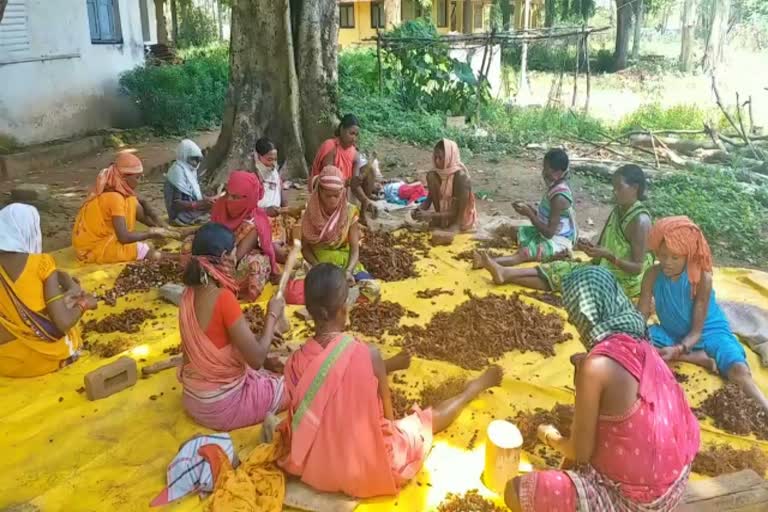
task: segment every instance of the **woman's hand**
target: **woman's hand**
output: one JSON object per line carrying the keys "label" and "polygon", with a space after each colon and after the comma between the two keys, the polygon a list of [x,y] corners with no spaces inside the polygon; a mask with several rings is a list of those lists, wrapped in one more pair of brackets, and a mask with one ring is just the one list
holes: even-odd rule
{"label": "woman's hand", "polygon": [[525,203],[521,202],[514,202],[513,205],[514,210],[519,214],[526,217],[530,219],[536,215],[535,209],[531,206]]}
{"label": "woman's hand", "polygon": [[558,441],[563,438],[557,428],[550,424],[539,425],[537,432],[537,436],[540,441],[544,444],[552,448],[555,448],[552,443]]}
{"label": "woman's hand", "polygon": [[664,361],[672,362],[678,359],[682,352],[680,344],[675,346],[660,348],[659,353]]}
{"label": "woman's hand", "polygon": [[272,217],[278,217],[280,214],[280,209],[277,207],[269,207],[265,209],[267,216]]}
{"label": "woman's hand", "polygon": [[355,279],[352,270],[347,270],[346,275],[346,277],[347,283],[349,287],[353,287],[355,284]]}
{"label": "woman's hand", "polygon": [[603,247],[599,246],[585,246],[581,248],[590,258],[603,259],[609,259],[614,256],[609,250]]}
{"label": "woman's hand", "polygon": [[269,279],[270,283],[274,285],[278,285],[280,282],[281,278],[281,274],[277,273],[271,273]]}
{"label": "woman's hand", "polygon": [[286,304],[284,298],[282,294],[275,294],[269,302],[267,310],[267,316],[274,316],[276,320],[281,317],[284,313]]}

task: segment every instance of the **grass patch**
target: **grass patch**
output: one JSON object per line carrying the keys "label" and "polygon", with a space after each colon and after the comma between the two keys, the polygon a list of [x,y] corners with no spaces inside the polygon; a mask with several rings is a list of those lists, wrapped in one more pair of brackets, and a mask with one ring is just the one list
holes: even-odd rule
{"label": "grass patch", "polygon": [[17,138],[12,135],[5,133],[0,132],[0,155],[4,155],[13,153],[19,151],[22,145]]}

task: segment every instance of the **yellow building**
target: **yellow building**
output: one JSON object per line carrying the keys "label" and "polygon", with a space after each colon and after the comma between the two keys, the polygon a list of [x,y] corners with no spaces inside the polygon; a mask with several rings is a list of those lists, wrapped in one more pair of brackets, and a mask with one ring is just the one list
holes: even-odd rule
{"label": "yellow building", "polygon": [[[338,0],[339,10],[339,45],[343,48],[351,45],[368,44],[366,39],[375,38],[377,29],[385,29],[384,0]],[[465,0],[432,0],[430,17],[441,34],[464,32],[464,12]],[[490,17],[493,0],[470,0],[471,10],[468,14],[471,32],[484,32],[490,30]],[[401,21],[407,21],[428,15],[418,0],[401,0]],[[531,0],[531,28],[540,27],[544,9],[544,0]],[[521,30],[524,25],[523,20],[524,0],[509,0],[513,5],[513,17],[515,29]]]}

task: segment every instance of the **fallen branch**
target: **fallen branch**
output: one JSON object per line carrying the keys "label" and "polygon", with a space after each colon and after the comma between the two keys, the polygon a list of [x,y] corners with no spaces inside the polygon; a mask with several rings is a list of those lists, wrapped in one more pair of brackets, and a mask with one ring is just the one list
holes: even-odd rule
{"label": "fallen branch", "polygon": [[742,136],[753,155],[757,159],[762,159],[762,155],[757,151],[752,142],[746,130],[744,125],[741,111],[742,107],[740,101],[739,93],[737,91],[736,96],[737,117]]}

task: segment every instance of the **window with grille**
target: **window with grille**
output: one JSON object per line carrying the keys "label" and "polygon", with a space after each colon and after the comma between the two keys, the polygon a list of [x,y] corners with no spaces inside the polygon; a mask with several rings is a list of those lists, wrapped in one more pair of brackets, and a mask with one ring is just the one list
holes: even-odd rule
{"label": "window with grille", "polygon": [[377,29],[381,29],[385,28],[385,17],[383,5],[383,2],[372,2],[371,5],[371,28]]}
{"label": "window with grille", "polygon": [[344,4],[339,4],[339,24],[340,28],[355,28],[354,4],[350,3]]}
{"label": "window with grille", "polygon": [[122,43],[122,36],[119,12],[118,0],[87,0],[87,6],[91,39],[92,43],[104,43],[111,44]]}
{"label": "window with grille", "polygon": [[448,26],[448,0],[437,0],[437,26],[442,28]]}

